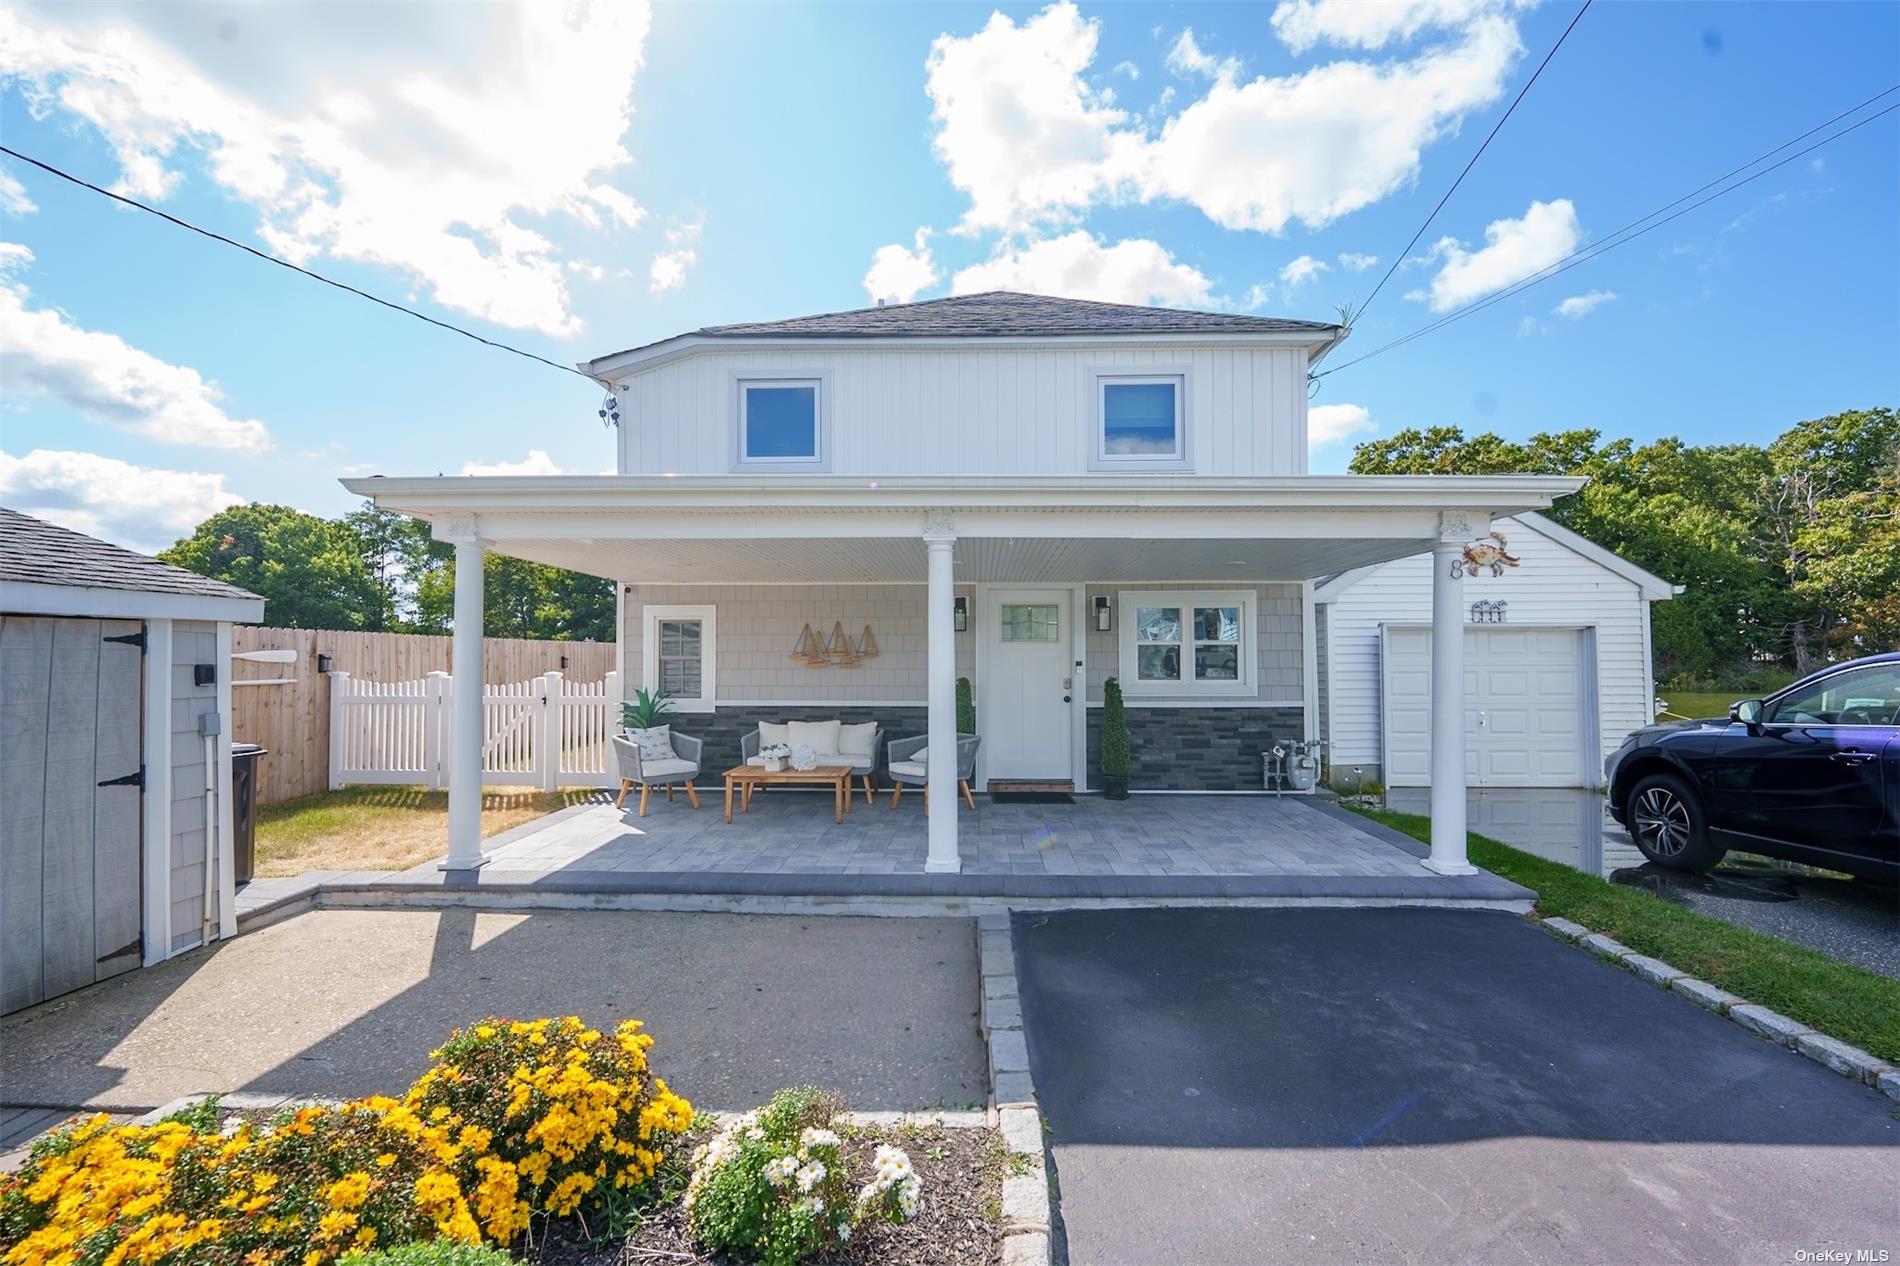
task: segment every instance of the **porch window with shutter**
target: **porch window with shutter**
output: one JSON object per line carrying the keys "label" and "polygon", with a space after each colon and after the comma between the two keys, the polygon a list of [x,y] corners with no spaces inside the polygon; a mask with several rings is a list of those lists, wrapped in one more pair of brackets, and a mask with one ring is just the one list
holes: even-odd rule
{"label": "porch window with shutter", "polygon": [[643,685],[664,691],[680,712],[712,712],[715,692],[716,619],[714,606],[650,606],[643,608]]}
{"label": "porch window with shutter", "polygon": [[1254,692],[1254,594],[1250,591],[1212,592],[1154,592],[1122,592],[1118,602],[1125,615],[1121,622],[1121,677],[1125,694],[1202,694],[1242,695]]}

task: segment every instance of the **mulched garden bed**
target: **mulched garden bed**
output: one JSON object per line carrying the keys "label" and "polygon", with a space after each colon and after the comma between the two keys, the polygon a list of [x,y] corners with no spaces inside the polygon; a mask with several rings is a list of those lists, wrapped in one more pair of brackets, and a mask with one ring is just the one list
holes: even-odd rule
{"label": "mulched garden bed", "polygon": [[[918,1216],[906,1225],[866,1224],[843,1251],[819,1261],[862,1266],[994,1266],[1002,1256],[1001,1191],[1010,1156],[999,1132],[986,1128],[948,1128],[935,1124],[840,1128],[854,1175],[870,1173],[872,1153],[881,1142],[904,1148],[922,1182],[923,1193]],[[622,1241],[594,1242],[579,1223],[571,1220],[549,1227],[524,1259],[535,1266],[727,1266],[738,1259],[705,1253],[691,1241],[677,1196],[684,1182],[675,1170],[671,1199],[650,1210]],[[686,1141],[681,1160],[704,1138],[697,1134]]]}

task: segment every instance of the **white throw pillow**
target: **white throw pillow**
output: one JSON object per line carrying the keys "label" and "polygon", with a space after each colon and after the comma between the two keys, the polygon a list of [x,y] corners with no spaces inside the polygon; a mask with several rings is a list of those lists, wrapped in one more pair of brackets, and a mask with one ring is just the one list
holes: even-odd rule
{"label": "white throw pillow", "polygon": [[878,727],[875,721],[860,724],[840,725],[837,752],[841,756],[869,757],[873,755],[874,736]]}
{"label": "white throw pillow", "polygon": [[789,722],[788,727],[790,733],[789,742],[795,749],[801,746],[809,746],[819,753],[835,754],[839,751],[838,744],[841,724],[838,720],[821,722]]}
{"label": "white throw pillow", "polygon": [[758,728],[761,748],[782,744],[789,744],[790,740],[789,734],[790,728],[789,724],[761,722]]}
{"label": "white throw pillow", "polygon": [[629,731],[629,736],[639,748],[642,760],[669,760],[677,758],[671,743],[670,725]]}

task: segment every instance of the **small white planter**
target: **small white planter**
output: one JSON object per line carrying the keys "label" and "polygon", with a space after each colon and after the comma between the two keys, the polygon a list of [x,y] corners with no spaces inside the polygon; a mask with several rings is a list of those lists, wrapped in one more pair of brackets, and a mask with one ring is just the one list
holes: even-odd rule
{"label": "small white planter", "polygon": [[761,767],[767,772],[781,772],[785,767],[785,757],[763,757]]}

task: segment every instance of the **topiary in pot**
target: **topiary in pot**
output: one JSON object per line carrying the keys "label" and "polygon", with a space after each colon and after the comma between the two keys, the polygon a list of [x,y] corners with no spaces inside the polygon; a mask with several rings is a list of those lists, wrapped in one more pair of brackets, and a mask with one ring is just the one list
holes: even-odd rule
{"label": "topiary in pot", "polygon": [[1105,682],[1101,742],[1102,746],[1101,767],[1106,799],[1117,800],[1127,799],[1132,761],[1122,692],[1118,678],[1111,677]]}
{"label": "topiary in pot", "polygon": [[956,682],[956,727],[959,734],[976,734],[976,715],[971,680],[966,677],[959,677]]}

